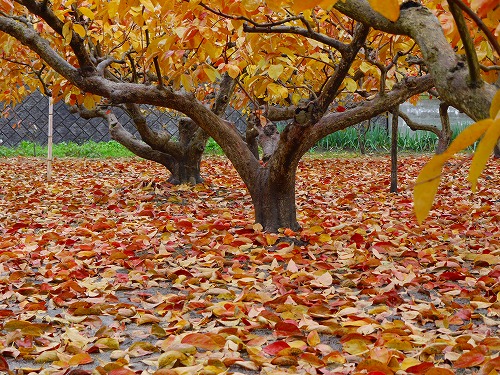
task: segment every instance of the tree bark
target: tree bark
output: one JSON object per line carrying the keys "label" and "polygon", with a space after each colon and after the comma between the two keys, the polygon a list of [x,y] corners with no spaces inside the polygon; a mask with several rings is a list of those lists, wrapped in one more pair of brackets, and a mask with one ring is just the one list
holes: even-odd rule
{"label": "tree bark", "polygon": [[441,123],[442,125],[441,130],[438,136],[438,142],[436,148],[436,154],[440,154],[444,152],[448,147],[451,142],[452,132],[448,114],[448,109],[449,105],[446,103],[440,103],[439,111],[440,115]]}
{"label": "tree bark", "polygon": [[172,171],[172,175],[168,181],[174,184],[181,184],[186,183],[194,185],[203,182],[200,172],[200,166],[202,157],[208,137],[208,135],[204,132],[189,118],[184,118],[179,121],[179,142],[182,154],[176,161],[176,165]]}
{"label": "tree bark", "polygon": [[280,228],[289,228],[295,231],[300,229],[296,216],[295,193],[295,169],[290,168],[289,173],[279,176],[275,174],[268,168],[261,168],[257,178],[251,183],[248,186],[254,207],[255,217],[255,222],[261,224],[266,231],[276,232]]}

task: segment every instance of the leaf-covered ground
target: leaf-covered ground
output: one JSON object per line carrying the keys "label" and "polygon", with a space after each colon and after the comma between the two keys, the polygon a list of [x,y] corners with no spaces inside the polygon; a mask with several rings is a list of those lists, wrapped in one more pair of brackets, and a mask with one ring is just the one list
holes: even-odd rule
{"label": "leaf-covered ground", "polygon": [[297,233],[265,234],[253,223],[251,203],[244,187],[226,158],[209,158],[203,163],[207,184],[193,188],[165,185],[166,171],[152,163],[136,160],[96,160],[62,159],[55,162],[55,181],[48,185],[44,180],[44,160],[22,158],[0,159],[0,371],[21,374],[185,374],[429,374],[496,374],[500,372],[500,311],[499,162],[491,161],[481,181],[479,192],[473,195],[464,177],[469,158],[464,156],[451,162],[430,219],[418,226],[412,212],[411,186],[427,157],[404,157],[400,164],[400,195],[389,194],[389,160],[385,158],[306,159],[300,166],[297,188],[298,215],[304,231]]}

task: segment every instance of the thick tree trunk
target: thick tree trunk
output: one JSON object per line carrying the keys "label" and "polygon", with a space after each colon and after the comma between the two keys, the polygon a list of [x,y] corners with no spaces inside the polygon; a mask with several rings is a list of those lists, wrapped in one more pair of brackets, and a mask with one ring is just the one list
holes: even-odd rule
{"label": "thick tree trunk", "polygon": [[194,185],[199,183],[203,183],[203,179],[200,173],[200,165],[202,153],[199,153],[199,155],[193,156],[190,158],[175,160],[174,167],[170,170],[171,174],[170,179],[169,177],[168,182],[175,185],[182,184],[187,184]]}
{"label": "thick tree trunk", "polygon": [[202,183],[203,180],[200,174],[200,166],[202,157],[208,137],[193,121],[188,118],[184,118],[179,121],[179,142],[183,155],[175,159],[174,167],[171,171],[172,174],[168,182],[175,184],[195,184]]}
{"label": "thick tree trunk", "polygon": [[255,211],[255,222],[261,224],[266,231],[275,232],[280,228],[289,228],[293,230],[299,230],[300,226],[297,221],[296,216],[295,193],[295,170],[291,170],[286,174],[278,178],[272,177],[269,168],[262,168],[256,180],[252,184],[247,184],[251,195]]}

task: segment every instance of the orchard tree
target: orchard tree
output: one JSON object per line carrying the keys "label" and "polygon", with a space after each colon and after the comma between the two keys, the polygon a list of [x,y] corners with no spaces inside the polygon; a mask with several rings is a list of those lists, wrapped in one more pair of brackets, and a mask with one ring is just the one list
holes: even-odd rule
{"label": "orchard tree", "polygon": [[[111,137],[136,155],[149,160],[154,161],[164,166],[170,171],[171,175],[167,182],[174,184],[190,184],[194,185],[203,182],[200,169],[201,160],[209,137],[206,132],[187,117],[180,118],[177,124],[178,130],[178,136],[175,140],[168,131],[157,131],[151,128],[148,124],[146,115],[135,102],[116,106],[127,113],[142,139],[138,139],[121,124],[113,111],[105,104],[97,105],[91,110],[82,105],[76,105],[72,107],[72,111],[87,119],[101,117],[107,122]],[[219,116],[223,115],[228,105],[235,86],[235,81],[228,74],[224,74],[218,86],[217,96],[212,105],[212,111]]]}
{"label": "orchard tree", "polygon": [[[220,145],[247,186],[255,208],[255,220],[270,232],[285,227],[299,229],[295,206],[295,174],[300,159],[317,141],[329,134],[366,120],[396,107],[401,103],[435,87],[441,100],[476,119],[485,118],[497,87],[493,84],[498,78],[498,50],[491,32],[499,24],[495,1],[482,1],[477,17],[472,17],[468,6],[459,0],[425,2],[428,8],[412,1],[399,6],[398,1],[334,0],[312,1],[222,1],[140,0],[124,2],[113,0],[104,2],[1,0],[0,5],[0,40],[5,56],[27,49],[39,55],[37,63],[47,65],[56,72],[50,86],[72,104],[82,104],[91,111],[104,97],[109,105],[124,105],[131,108],[138,104],[148,104],[181,111]],[[207,96],[207,85],[218,83],[223,72],[239,82],[234,102],[241,105],[261,106],[262,113],[254,112],[253,135],[243,139],[233,125],[222,118]],[[258,134],[264,153],[265,162],[259,160],[253,140]],[[266,120],[289,119],[287,126],[278,134],[274,124]]]}

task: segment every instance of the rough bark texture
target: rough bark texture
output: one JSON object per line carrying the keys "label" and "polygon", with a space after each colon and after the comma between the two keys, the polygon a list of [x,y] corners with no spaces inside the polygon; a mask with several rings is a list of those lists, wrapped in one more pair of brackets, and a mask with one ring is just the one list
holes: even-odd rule
{"label": "rough bark texture", "polygon": [[180,146],[183,152],[181,157],[178,158],[176,166],[172,172],[172,175],[169,181],[174,184],[183,183],[195,184],[203,182],[200,172],[200,165],[202,157],[208,137],[207,133],[200,131],[199,127],[190,119],[186,118],[179,121],[179,140]]}
{"label": "rough bark texture", "polygon": [[275,232],[280,228],[289,228],[297,231],[300,227],[296,218],[295,193],[295,169],[290,169],[288,174],[277,173],[267,168],[262,168],[255,181],[248,186],[254,207],[255,213],[255,221],[263,226],[266,230]]}

